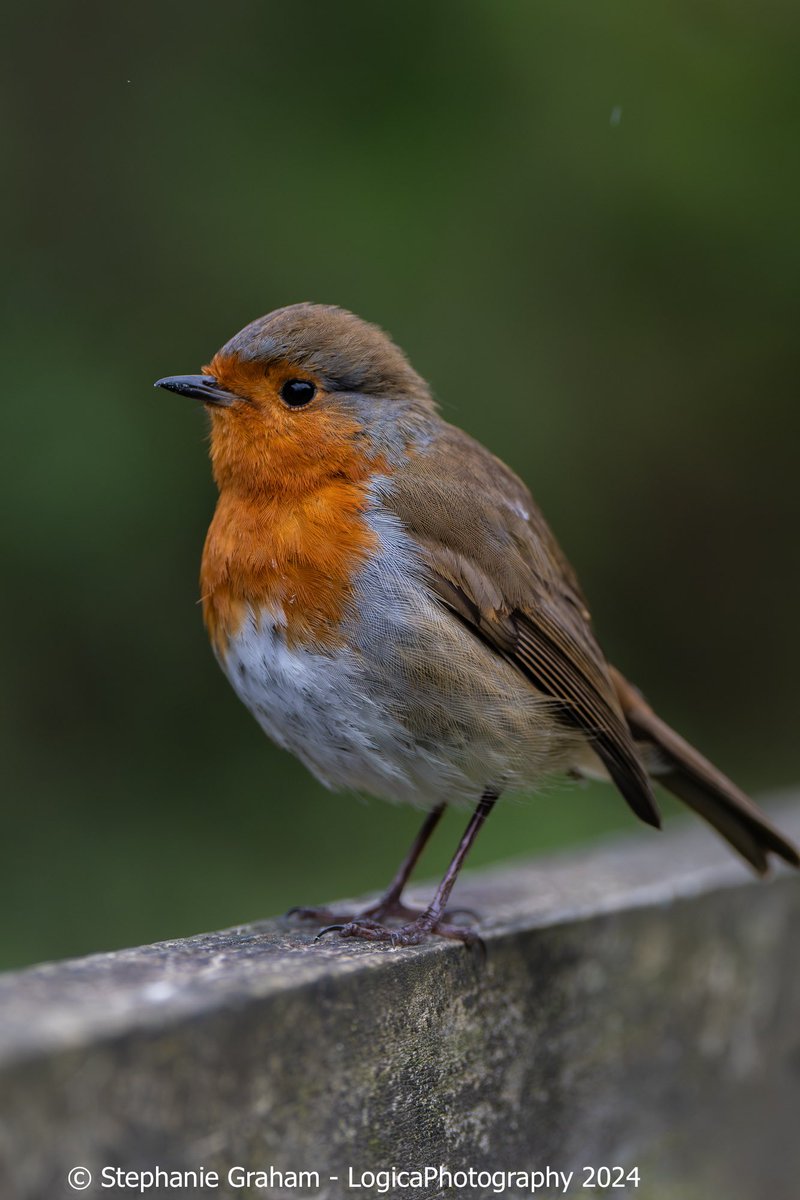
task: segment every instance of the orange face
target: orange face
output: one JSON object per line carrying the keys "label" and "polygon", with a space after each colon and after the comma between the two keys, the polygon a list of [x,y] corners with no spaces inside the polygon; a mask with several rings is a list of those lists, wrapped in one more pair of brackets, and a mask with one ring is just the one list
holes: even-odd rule
{"label": "orange face", "polygon": [[[335,407],[318,378],[289,364],[274,362],[266,366],[231,355],[218,354],[202,373],[213,377],[221,388],[242,400],[228,407],[209,407],[212,419],[211,456],[215,479],[221,490],[232,485],[239,493],[286,492],[303,495],[327,478],[349,478],[363,474],[364,458],[361,445],[355,453],[354,441],[358,443],[359,424]],[[295,403],[291,391],[300,392],[301,403]]]}
{"label": "orange face", "polygon": [[211,418],[211,460],[220,495],[204,549],[201,580],[204,617],[220,655],[245,620],[270,620],[283,628],[288,643],[307,642],[323,647],[335,644],[353,594],[353,582],[368,556],[376,551],[378,540],[369,521],[373,477],[388,474],[412,452],[419,432],[436,410],[427,385],[382,330],[337,307],[300,302],[259,317],[231,338],[200,375],[165,377],[155,385],[205,402]]}
{"label": "orange face", "polygon": [[352,576],[376,540],[363,518],[371,476],[385,470],[385,463],[371,452],[357,422],[335,406],[317,378],[279,361],[266,366],[232,356],[217,355],[203,371],[225,392],[238,399],[224,406],[208,405],[212,419],[211,458],[220,497],[204,550],[201,583],[205,620],[218,651],[224,654],[229,637],[236,633],[248,610],[268,613],[285,626],[288,641],[310,641],[331,645],[350,596]]}

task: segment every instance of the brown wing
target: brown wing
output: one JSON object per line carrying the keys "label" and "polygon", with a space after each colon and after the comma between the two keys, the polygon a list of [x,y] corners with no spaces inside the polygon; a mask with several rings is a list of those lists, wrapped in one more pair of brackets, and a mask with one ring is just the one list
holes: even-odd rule
{"label": "brown wing", "polygon": [[650,783],[639,759],[604,659],[592,633],[589,614],[575,575],[524,485],[505,465],[461,431],[445,424],[439,437],[392,478],[383,501],[415,536],[422,550],[432,586],[442,601],[472,632],[513,665],[538,689],[559,703],[564,720],[584,732],[634,813],[656,827],[661,823]]}

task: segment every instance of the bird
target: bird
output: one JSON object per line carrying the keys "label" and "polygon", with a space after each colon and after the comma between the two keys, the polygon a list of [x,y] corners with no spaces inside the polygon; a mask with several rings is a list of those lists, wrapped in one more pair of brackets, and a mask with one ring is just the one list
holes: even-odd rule
{"label": "bird", "polygon": [[[718,832],[759,874],[766,874],[773,855],[798,868],[799,852],[745,793],[665,723],[601,651],[579,580],[523,481],[481,443],[442,418],[431,390],[387,332],[338,306],[307,302],[282,307],[245,325],[196,374],[162,377],[154,386],[201,401],[210,416],[210,460],[219,495],[203,549],[200,579],[203,618],[216,657],[237,695],[275,743],[295,754],[327,788],[412,804],[425,813],[421,830],[380,900],[359,911],[338,914],[322,907],[292,910],[327,925],[321,932],[408,947],[436,935],[474,943],[479,935],[448,906],[454,882],[481,828],[501,795],[538,788],[553,776],[609,779],[642,822],[661,827],[654,780],[683,801]],[[412,908],[402,898],[413,869],[447,806],[469,807],[472,815],[428,907]]]}

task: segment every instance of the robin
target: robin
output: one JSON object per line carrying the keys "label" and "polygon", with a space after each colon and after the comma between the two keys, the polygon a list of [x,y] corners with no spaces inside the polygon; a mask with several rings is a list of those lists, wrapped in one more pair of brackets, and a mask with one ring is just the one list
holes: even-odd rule
{"label": "robin", "polygon": [[[326,910],[302,909],[345,935],[410,946],[435,933],[468,941],[475,937],[446,910],[452,888],[475,837],[502,793],[534,787],[554,773],[611,779],[638,818],[659,827],[654,778],[707,821],[762,875],[772,854],[800,867],[798,851],[736,786],[667,725],[603,655],[577,578],[524,484],[501,460],[438,414],[429,387],[383,330],[338,307],[304,303],[275,310],[239,331],[197,375],[163,378],[156,386],[201,400],[211,417],[211,461],[219,497],[202,554],[202,611],[214,651],[236,693],[275,743],[295,753],[324,785],[416,805],[427,812],[421,831],[383,897],[363,912],[337,917]],[[403,888],[448,803],[476,806],[448,869],[428,908],[414,911],[402,901]]]}

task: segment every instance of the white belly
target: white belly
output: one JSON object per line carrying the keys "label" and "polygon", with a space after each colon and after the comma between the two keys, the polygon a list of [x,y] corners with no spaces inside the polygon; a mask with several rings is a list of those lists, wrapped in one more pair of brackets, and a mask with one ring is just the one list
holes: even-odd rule
{"label": "white belly", "polygon": [[[418,571],[414,547],[395,519],[373,513],[370,517],[385,552],[365,564],[357,581],[355,614],[342,626],[346,644],[329,652],[286,644],[283,614],[251,614],[231,642],[222,665],[234,689],[273,741],[294,753],[327,786],[428,807],[440,801],[475,803],[486,787],[501,792],[535,786],[543,776],[571,765],[580,737],[555,720],[550,703],[526,683],[520,674],[470,635],[430,594]],[[372,620],[358,620],[358,612],[372,614]]]}
{"label": "white belly", "polygon": [[[235,691],[273,742],[295,754],[326,786],[426,806],[446,797],[448,789],[465,783],[444,757],[425,749],[389,710],[379,695],[373,695],[357,653],[342,647],[329,653],[303,647],[289,647],[279,623],[263,616],[259,623],[252,617],[232,641],[222,666]],[[474,794],[475,786],[469,786],[470,799]]]}
{"label": "white belly", "polygon": [[414,699],[415,721],[401,721],[397,695],[407,687],[407,681],[396,676],[387,660],[381,678],[365,669],[360,652],[343,648],[327,653],[304,647],[288,647],[281,626],[263,617],[260,623],[251,618],[230,644],[223,668],[236,692],[272,740],[295,755],[327,786],[428,808],[443,799],[451,803],[474,803],[487,786],[504,792],[537,785],[543,775],[566,767],[575,749],[574,736],[556,734],[555,726],[520,680],[517,696],[498,693],[492,680],[476,679],[476,694],[459,695],[426,697],[418,692]]}

